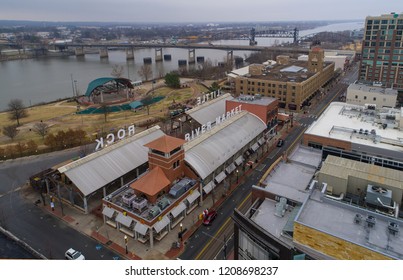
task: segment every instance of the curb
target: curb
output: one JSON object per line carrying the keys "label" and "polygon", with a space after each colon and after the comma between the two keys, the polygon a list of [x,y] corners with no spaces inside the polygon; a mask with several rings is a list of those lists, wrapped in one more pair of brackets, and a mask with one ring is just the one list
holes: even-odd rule
{"label": "curb", "polygon": [[47,258],[45,256],[38,252],[30,246],[25,242],[20,239],[13,234],[2,227],[0,225],[0,233],[4,234],[4,235],[13,240],[20,246],[35,256],[36,258],[41,259],[47,260]]}

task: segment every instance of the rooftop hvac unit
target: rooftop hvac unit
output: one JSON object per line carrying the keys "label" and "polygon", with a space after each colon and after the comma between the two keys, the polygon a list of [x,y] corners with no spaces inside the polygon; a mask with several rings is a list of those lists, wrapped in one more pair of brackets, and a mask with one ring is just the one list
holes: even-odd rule
{"label": "rooftop hvac unit", "polygon": [[367,189],[366,200],[365,198],[366,203],[376,206],[380,206],[381,207],[386,205],[387,206],[391,206],[393,202],[392,199],[392,191],[385,188],[379,186],[369,185],[368,185]]}
{"label": "rooftop hvac unit", "polygon": [[284,216],[286,210],[287,204],[287,199],[283,197],[281,197],[279,202],[275,204],[275,216],[282,217]]}

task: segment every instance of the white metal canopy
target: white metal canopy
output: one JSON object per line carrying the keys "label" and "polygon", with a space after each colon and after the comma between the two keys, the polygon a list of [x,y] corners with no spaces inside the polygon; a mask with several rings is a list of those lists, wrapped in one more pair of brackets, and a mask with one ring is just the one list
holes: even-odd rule
{"label": "white metal canopy", "polygon": [[186,205],[182,202],[178,204],[178,206],[171,210],[171,213],[174,218],[175,218],[186,209]]}
{"label": "white metal canopy", "polygon": [[206,185],[203,188],[204,192],[207,194],[209,194],[216,185],[215,184],[213,180],[211,181]]}
{"label": "white metal canopy", "polygon": [[134,228],[134,230],[142,235],[145,235],[147,233],[148,229],[148,227],[146,225],[142,224],[139,222],[137,222]]}
{"label": "white metal canopy", "polygon": [[185,160],[198,174],[203,179],[204,179],[215,171],[219,167],[244,147],[248,145],[254,139],[266,129],[266,125],[257,117],[250,113],[243,111],[220,124],[214,127],[209,131],[194,139],[184,144],[185,152]]}
{"label": "white metal canopy", "polygon": [[122,140],[103,149],[59,168],[59,172],[67,175],[67,176],[82,193],[86,196],[94,192],[136,168],[140,166],[148,161],[148,148],[144,145],[164,135],[159,126],[154,127]]}
{"label": "white metal canopy", "polygon": [[167,226],[170,222],[170,219],[166,216],[164,216],[161,220],[156,223],[155,222],[154,228],[156,232],[157,233],[161,232],[161,230]]}
{"label": "white metal canopy", "polygon": [[190,203],[188,204],[192,204],[199,196],[200,198],[200,194],[199,191],[195,190],[194,190],[192,194],[191,194],[185,199]]}

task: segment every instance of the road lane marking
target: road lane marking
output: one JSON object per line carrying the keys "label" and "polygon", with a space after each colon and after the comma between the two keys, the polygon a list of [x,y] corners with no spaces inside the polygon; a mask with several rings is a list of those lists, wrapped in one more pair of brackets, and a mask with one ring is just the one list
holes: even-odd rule
{"label": "road lane marking", "polygon": [[[230,216],[225,222],[219,229],[215,235],[209,241],[206,245],[195,258],[196,260],[200,259],[201,256],[204,252],[210,245],[213,241],[215,239],[216,239],[220,232],[223,231],[227,224],[230,222],[231,218]],[[246,198],[241,202],[237,208],[241,208],[244,203],[251,197],[251,191]]]}

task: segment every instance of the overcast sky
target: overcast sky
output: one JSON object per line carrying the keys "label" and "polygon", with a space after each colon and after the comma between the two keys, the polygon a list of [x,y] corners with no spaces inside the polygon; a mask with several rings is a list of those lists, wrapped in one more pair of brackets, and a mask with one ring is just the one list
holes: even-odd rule
{"label": "overcast sky", "polygon": [[369,15],[378,15],[393,12],[399,13],[403,11],[403,0],[263,0],[0,0],[0,20],[62,21],[141,22],[232,22],[310,20],[336,20],[357,19],[362,20]]}

